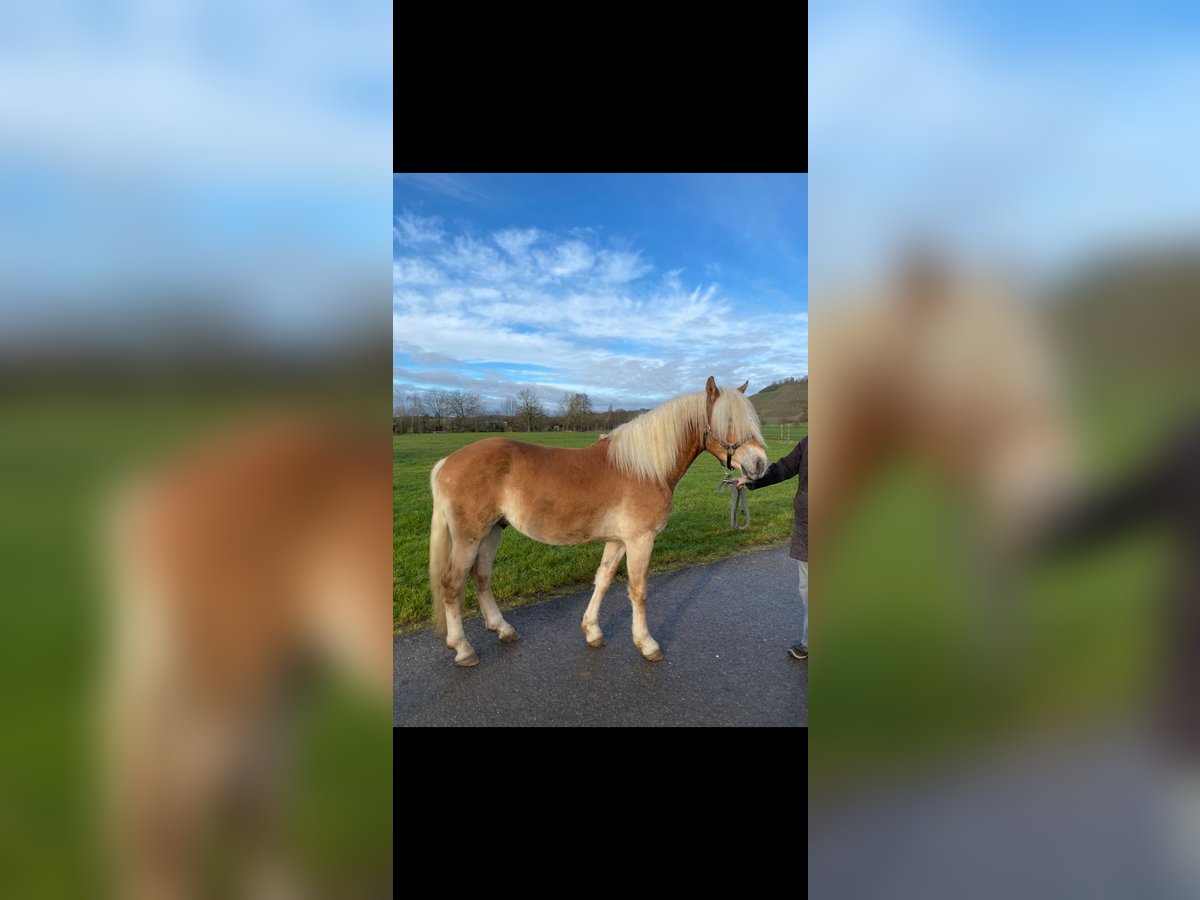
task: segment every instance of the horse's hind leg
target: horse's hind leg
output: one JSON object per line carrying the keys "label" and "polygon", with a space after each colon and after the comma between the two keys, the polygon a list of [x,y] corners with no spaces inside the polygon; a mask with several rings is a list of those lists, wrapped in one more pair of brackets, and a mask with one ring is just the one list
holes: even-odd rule
{"label": "horse's hind leg", "polygon": [[473,648],[465,637],[462,621],[462,608],[466,576],[474,563],[479,542],[462,539],[456,534],[448,565],[443,577],[447,631],[445,644],[456,652],[455,665],[467,667],[477,665],[478,659]]}
{"label": "horse's hind leg", "polygon": [[659,645],[648,632],[645,607],[648,566],[654,542],[654,533],[627,543],[626,547],[628,555],[627,565],[629,594],[632,606],[632,623],[633,641],[647,660],[657,661],[662,659],[662,653]]}
{"label": "horse's hind leg", "polygon": [[504,528],[499,524],[494,526],[480,545],[472,571],[479,607],[489,631],[498,632],[500,640],[504,642],[512,642],[518,640],[519,634],[502,616],[490,587],[490,582],[494,561]]}
{"label": "horse's hind leg", "polygon": [[606,642],[598,622],[598,617],[602,601],[622,558],[625,553],[625,546],[620,541],[610,541],[606,543],[602,560],[595,577],[595,589],[590,602],[585,612],[581,625],[589,645],[593,647],[603,647]]}

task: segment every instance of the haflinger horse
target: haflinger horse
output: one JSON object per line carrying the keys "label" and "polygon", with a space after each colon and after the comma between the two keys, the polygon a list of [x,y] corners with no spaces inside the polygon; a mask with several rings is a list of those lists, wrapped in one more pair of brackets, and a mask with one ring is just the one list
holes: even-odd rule
{"label": "haflinger horse", "polygon": [[813,303],[812,326],[817,335],[809,362],[821,376],[810,394],[809,414],[821,433],[811,455],[810,530],[818,549],[833,535],[840,520],[872,475],[893,459],[907,453],[927,462],[959,490],[974,508],[985,555],[996,561],[1015,558],[1038,528],[1077,495],[1081,482],[1081,453],[1071,417],[1063,371],[1044,324],[1012,285],[954,271],[940,260],[922,255],[909,260],[896,279],[856,303]]}
{"label": "haflinger horse", "polygon": [[[1075,500],[1082,486],[1082,453],[1070,408],[1065,374],[1045,323],[1015,285],[953,269],[937,258],[922,256],[910,259],[898,275],[884,285],[834,303],[819,298],[810,304],[813,343],[809,366],[821,374],[809,395],[809,415],[819,433],[810,457],[809,502],[810,555],[816,556],[817,597],[843,522],[878,474],[895,460],[907,458],[924,464],[961,497],[968,527],[957,534],[968,557],[984,649],[1004,672],[1023,626],[1020,588],[1026,563],[1042,529]],[[860,546],[856,556],[874,549]]]}
{"label": "haflinger horse", "polygon": [[454,652],[457,666],[476,666],[478,657],[462,631],[462,602],[467,574],[472,576],[486,627],[506,643],[518,639],[517,631],[502,617],[490,587],[493,564],[504,528],[509,526],[538,542],[563,546],[603,540],[606,546],[595,579],[595,588],[581,625],[590,647],[603,647],[606,642],[598,621],[601,603],[623,556],[627,558],[633,642],[648,661],[661,660],[662,650],[647,628],[645,604],[648,566],[656,536],[667,526],[675,487],[698,456],[706,450],[728,468],[736,467],[748,478],[760,477],[769,466],[757,414],[744,393],[749,382],[738,388],[718,388],[710,375],[705,391],[680,396],[622,425],[586,449],[553,448],[505,439],[486,439],[465,446],[435,464],[430,475],[433,498],[430,545],[430,577],[435,628]]}

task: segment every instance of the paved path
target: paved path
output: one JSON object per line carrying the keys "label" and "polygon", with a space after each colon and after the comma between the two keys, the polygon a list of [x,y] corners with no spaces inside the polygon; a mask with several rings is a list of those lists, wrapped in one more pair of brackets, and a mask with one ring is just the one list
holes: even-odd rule
{"label": "paved path", "polygon": [[631,641],[631,611],[624,581],[615,582],[606,596],[599,620],[609,644],[600,650],[587,647],[579,625],[591,591],[559,597],[504,613],[522,637],[515,644],[503,644],[475,617],[464,625],[481,663],[470,669],[457,668],[442,639],[429,630],[394,639],[394,725],[616,725],[620,726],[709,725],[807,726],[807,663],[790,660],[785,649],[800,636],[796,565],[785,547],[757,552],[650,578],[647,605],[649,629],[664,651],[662,662],[645,662]]}
{"label": "paved path", "polygon": [[1090,900],[1179,900],[1200,896],[1200,882],[1186,889],[1173,882],[1171,865],[1189,860],[1195,871],[1196,835],[1173,833],[1170,802],[1178,799],[1178,786],[1155,757],[1147,736],[1124,724],[1029,742],[972,762],[943,763],[930,772],[885,786],[862,787],[839,801],[810,802],[808,821],[808,896],[862,900],[1059,900],[1084,896]]}

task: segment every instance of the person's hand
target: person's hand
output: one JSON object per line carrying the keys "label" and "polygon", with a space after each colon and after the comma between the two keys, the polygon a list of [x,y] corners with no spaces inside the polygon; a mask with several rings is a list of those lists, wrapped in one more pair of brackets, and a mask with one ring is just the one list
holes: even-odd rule
{"label": "person's hand", "polygon": [[746,484],[748,480],[744,477],[739,477],[735,483],[735,489],[742,489]]}

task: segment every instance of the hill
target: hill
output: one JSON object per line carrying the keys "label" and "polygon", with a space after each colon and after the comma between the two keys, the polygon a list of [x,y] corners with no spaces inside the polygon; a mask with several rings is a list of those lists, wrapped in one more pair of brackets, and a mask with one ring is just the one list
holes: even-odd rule
{"label": "hill", "polygon": [[1087,366],[1115,372],[1180,376],[1184,371],[1194,373],[1200,356],[1195,348],[1200,330],[1200,305],[1194,301],[1200,288],[1200,247],[1191,245],[1184,247],[1168,247],[1110,258],[1087,267],[1064,287],[1055,308],[1058,332],[1077,360]]}
{"label": "hill", "polygon": [[808,398],[808,379],[800,381],[780,382],[770,385],[749,398],[764,425],[791,422],[807,422]]}

